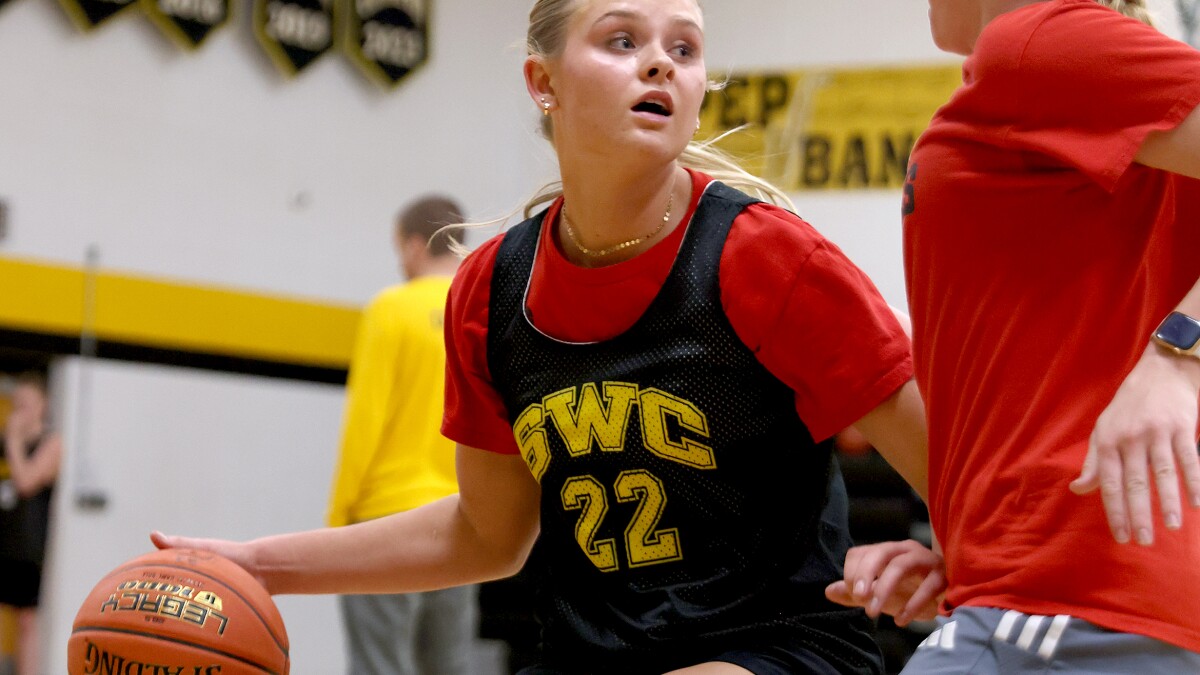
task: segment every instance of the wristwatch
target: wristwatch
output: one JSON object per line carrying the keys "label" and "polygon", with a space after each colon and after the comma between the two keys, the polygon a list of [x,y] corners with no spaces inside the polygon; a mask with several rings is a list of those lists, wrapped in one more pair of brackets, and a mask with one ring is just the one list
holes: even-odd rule
{"label": "wristwatch", "polygon": [[1151,336],[1154,342],[1166,349],[1180,355],[1190,356],[1200,359],[1200,320],[1179,312],[1171,312],[1161,323]]}

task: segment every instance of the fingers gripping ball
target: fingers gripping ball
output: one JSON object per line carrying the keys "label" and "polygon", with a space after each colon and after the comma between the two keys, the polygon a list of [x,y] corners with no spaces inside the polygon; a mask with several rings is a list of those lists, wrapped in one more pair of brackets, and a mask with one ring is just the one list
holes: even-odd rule
{"label": "fingers gripping ball", "polygon": [[68,647],[68,668],[70,675],[277,675],[286,675],[289,670],[289,645],[283,621],[269,594],[251,575],[231,561],[210,552],[191,549],[169,549],[141,555],[115,568],[95,586],[76,615]]}

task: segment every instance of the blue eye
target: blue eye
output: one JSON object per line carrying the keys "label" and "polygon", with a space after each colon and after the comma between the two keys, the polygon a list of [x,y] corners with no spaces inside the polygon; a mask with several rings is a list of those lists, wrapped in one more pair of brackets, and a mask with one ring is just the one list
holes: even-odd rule
{"label": "blue eye", "polygon": [[609,45],[621,49],[630,49],[634,48],[634,44],[631,38],[625,34],[611,39]]}

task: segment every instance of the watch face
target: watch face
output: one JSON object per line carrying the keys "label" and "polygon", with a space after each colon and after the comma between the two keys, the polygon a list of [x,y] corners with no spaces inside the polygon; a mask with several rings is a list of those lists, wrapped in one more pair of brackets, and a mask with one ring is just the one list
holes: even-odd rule
{"label": "watch face", "polygon": [[1183,314],[1177,313],[1172,313],[1162,323],[1156,332],[1156,337],[1162,341],[1172,346],[1185,351],[1191,350],[1200,340],[1200,323]]}

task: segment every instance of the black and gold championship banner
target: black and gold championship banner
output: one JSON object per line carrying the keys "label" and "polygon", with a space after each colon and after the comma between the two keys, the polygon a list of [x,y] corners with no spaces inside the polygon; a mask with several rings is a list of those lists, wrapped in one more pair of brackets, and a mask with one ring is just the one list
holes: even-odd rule
{"label": "black and gold championship banner", "polygon": [[[138,5],[138,0],[58,0],[73,23],[81,30],[90,31],[102,23]],[[1,7],[5,0],[0,0]]]}
{"label": "black and gold championship banner", "polygon": [[[835,189],[897,189],[904,184],[909,154],[917,138],[927,127],[937,109],[946,102],[961,83],[961,65],[927,67],[806,70],[729,75],[723,90],[709,93],[701,110],[699,138],[710,138],[746,126],[719,141],[716,146],[735,155],[748,170],[787,191]],[[716,81],[722,81],[722,74],[714,74]]]}
{"label": "black and gold championship banner", "polygon": [[384,87],[391,88],[428,58],[428,38],[429,0],[345,0],[349,7],[345,13],[346,19],[345,39],[343,48],[352,61],[372,80]]}
{"label": "black and gold championship banner", "polygon": [[149,19],[170,39],[184,49],[191,50],[197,49],[209,35],[229,21],[233,11],[232,0],[138,0]]}
{"label": "black and gold championship banner", "polygon": [[334,47],[335,17],[333,0],[255,0],[253,13],[254,31],[259,42],[275,64],[287,77],[295,76]]}

